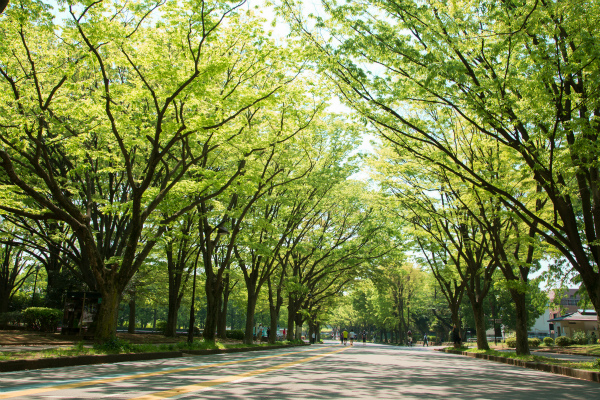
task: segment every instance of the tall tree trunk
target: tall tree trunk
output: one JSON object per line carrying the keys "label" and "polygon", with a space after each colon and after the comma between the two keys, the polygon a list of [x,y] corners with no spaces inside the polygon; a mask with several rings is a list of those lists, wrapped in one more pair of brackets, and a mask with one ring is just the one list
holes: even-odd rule
{"label": "tall tree trunk", "polygon": [[58,251],[52,246],[49,247],[49,258],[45,266],[47,277],[46,297],[45,299],[46,307],[55,308],[62,308],[63,304],[64,284],[62,280],[61,272],[62,266],[60,262]]}
{"label": "tall tree trunk", "polygon": [[317,323],[316,326],[316,340],[317,342],[321,342],[321,327],[320,323]]}
{"label": "tall tree trunk", "polygon": [[[252,295],[253,290],[248,290],[247,297],[246,322],[245,326],[244,339],[244,344],[253,344],[254,329],[255,323],[254,319],[255,315],[256,303],[257,300],[255,296]],[[260,343],[260,339],[258,337],[259,341]]]}
{"label": "tall tree trunk", "polygon": [[516,353],[519,355],[529,355],[530,351],[528,341],[528,333],[527,326],[528,320],[526,300],[526,293],[516,289],[509,289],[516,311],[516,325],[515,329],[516,335]]}
{"label": "tall tree trunk", "polygon": [[474,314],[475,322],[476,326],[477,344],[479,350],[490,350],[487,340],[485,320],[483,309],[483,301],[476,301],[472,298],[471,303]]}
{"label": "tall tree trunk", "polygon": [[106,340],[115,337],[117,326],[118,309],[121,296],[121,291],[117,290],[112,285],[104,288],[101,292],[102,296],[102,300],[98,314],[98,318],[95,330],[95,336],[97,340]]}
{"label": "tall tree trunk", "polygon": [[287,331],[288,340],[296,340],[300,338],[300,335],[297,335],[295,331],[295,326],[300,303],[298,299],[296,299],[294,294],[290,293],[288,296],[288,326],[287,324],[288,333]]}
{"label": "tall tree trunk", "polygon": [[[168,309],[166,326],[164,334],[168,337],[175,337],[177,330],[178,315],[184,293],[184,289],[190,277],[189,269],[186,273],[185,269],[189,252],[187,248],[189,242],[185,239],[180,241],[178,250],[175,253],[171,242],[168,243],[166,252],[167,256],[168,272]],[[185,234],[190,230],[184,230]]]}
{"label": "tall tree trunk", "polygon": [[268,280],[269,303],[270,317],[270,325],[271,333],[269,339],[269,343],[274,343],[277,339],[278,322],[279,318],[280,310],[283,303],[282,290],[283,287],[281,279],[276,291],[274,291],[271,282],[270,276]]}
{"label": "tall tree trunk", "polygon": [[0,285],[0,313],[3,313],[8,312],[10,300],[10,292],[2,287]]}
{"label": "tall tree trunk", "polygon": [[303,324],[304,320],[302,316],[303,315],[296,311],[294,323],[295,321],[295,339],[297,340],[301,340],[302,338],[302,332]]}
{"label": "tall tree trunk", "polygon": [[129,314],[128,333],[132,333],[132,334],[136,332],[136,307],[135,290],[131,295],[129,302]]}
{"label": "tall tree trunk", "polygon": [[164,334],[168,337],[176,337],[177,322],[181,299],[179,295],[179,287],[176,292],[169,286],[168,301],[168,306],[167,321],[165,330]]}
{"label": "tall tree trunk", "polygon": [[222,284],[213,273],[207,275],[205,285],[206,301],[207,299],[206,310],[207,311],[203,336],[205,341],[214,341],[216,337],[216,331],[218,320],[218,313],[221,302],[223,289]]}
{"label": "tall tree trunk", "polygon": [[228,306],[228,302],[231,291],[230,284],[230,277],[229,273],[226,273],[223,279],[223,294],[221,298],[221,303],[219,307],[218,318],[217,333],[218,337],[222,339],[226,339],[227,314]]}

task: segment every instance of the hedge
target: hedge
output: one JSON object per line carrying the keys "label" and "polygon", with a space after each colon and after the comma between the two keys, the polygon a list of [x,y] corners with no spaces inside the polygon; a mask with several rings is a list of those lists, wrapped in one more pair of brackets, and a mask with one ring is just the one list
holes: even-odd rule
{"label": "hedge", "polygon": [[550,337],[545,337],[543,340],[543,341],[546,346],[550,346],[554,345],[554,339]]}
{"label": "hedge", "polygon": [[230,331],[226,331],[226,337],[231,339],[238,340],[243,340],[245,335],[245,334],[244,330],[228,330]]}
{"label": "hedge", "polygon": [[561,347],[565,347],[568,346],[572,344],[572,342],[570,338],[565,336],[560,336],[555,339],[556,346],[557,345]]}
{"label": "hedge", "polygon": [[55,332],[63,317],[63,310],[41,307],[31,307],[26,309],[22,313],[23,321],[29,329],[47,332]]}

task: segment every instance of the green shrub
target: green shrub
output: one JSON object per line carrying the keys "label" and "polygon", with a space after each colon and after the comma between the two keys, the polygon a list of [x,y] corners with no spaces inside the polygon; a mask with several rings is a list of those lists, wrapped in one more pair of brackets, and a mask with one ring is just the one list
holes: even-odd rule
{"label": "green shrub", "polygon": [[226,331],[226,337],[230,339],[239,340],[243,340],[245,335],[245,331],[240,329],[238,330],[232,330]]}
{"label": "green shrub", "polygon": [[529,338],[528,341],[529,346],[532,347],[539,347],[540,343],[541,345],[541,340],[538,338]]}
{"label": "green shrub", "polygon": [[543,340],[543,341],[546,346],[550,346],[554,345],[554,339],[550,337],[545,337]]}
{"label": "green shrub", "polygon": [[167,326],[167,322],[162,320],[158,320],[156,324],[156,329],[163,334],[166,334]]}
{"label": "green shrub", "polygon": [[505,339],[505,344],[509,347],[511,348],[515,348],[516,346],[516,338],[512,337]]}
{"label": "green shrub", "polygon": [[0,315],[0,327],[4,327],[15,326],[19,324],[22,320],[23,319],[22,312],[20,311],[16,311],[12,312],[8,312],[2,313]]}
{"label": "green shrub", "polygon": [[556,346],[557,345],[561,347],[565,347],[571,345],[572,342],[570,338],[565,336],[560,336],[555,339]]}
{"label": "green shrub", "polygon": [[586,336],[585,332],[581,331],[577,331],[575,332],[574,332],[572,340],[574,344],[576,344],[583,345],[588,344],[588,339]]}
{"label": "green shrub", "polygon": [[433,343],[437,342],[437,337],[432,335],[433,336],[428,336],[428,340],[431,344],[433,341]]}
{"label": "green shrub", "polygon": [[41,307],[32,307],[25,309],[22,313],[23,320],[29,329],[47,332],[55,332],[63,317],[63,311],[61,310]]}

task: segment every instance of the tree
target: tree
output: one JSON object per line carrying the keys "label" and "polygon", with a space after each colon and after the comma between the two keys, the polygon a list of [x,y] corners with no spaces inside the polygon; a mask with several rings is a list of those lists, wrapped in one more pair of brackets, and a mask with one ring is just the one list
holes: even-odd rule
{"label": "tree", "polygon": [[[367,119],[380,128],[386,140],[397,143],[412,139],[435,147],[445,154],[447,160],[430,160],[474,185],[497,195],[504,205],[559,251],[579,274],[596,309],[600,309],[600,245],[598,241],[600,213],[598,150],[598,119],[600,103],[594,89],[598,86],[598,25],[591,16],[597,14],[599,4],[594,1],[500,3],[462,2],[459,8],[453,3],[408,1],[351,1],[342,5],[325,2],[330,18],[317,20],[317,27],[326,28],[329,35],[312,35],[292,6],[286,8],[288,16],[295,16],[297,30],[313,43],[328,74],[337,84],[344,99]],[[502,186],[471,168],[454,151],[453,140],[421,111],[426,109],[448,110],[476,130],[481,137],[493,141],[519,159],[519,167],[524,176],[534,179],[541,189],[539,195],[552,211],[540,215],[534,203],[523,203]],[[370,67],[377,64],[377,73],[368,74],[360,64]],[[418,158],[429,159],[429,155],[413,148]]]}
{"label": "tree", "polygon": [[189,281],[194,262],[198,256],[198,251],[193,235],[196,229],[197,219],[195,213],[191,212],[171,227],[165,233],[167,236],[164,251],[165,249],[168,273],[168,315],[166,323],[166,327],[165,336],[176,337],[177,319],[182,300]]}
{"label": "tree", "polygon": [[384,190],[390,191],[398,200],[397,208],[402,219],[413,224],[416,251],[421,252],[424,259],[431,268],[452,311],[453,322],[457,327],[461,326],[458,316],[458,310],[463,291],[467,294],[475,316],[478,348],[483,349],[488,348],[483,310],[486,296],[491,287],[493,273],[497,267],[496,259],[492,255],[492,245],[491,234],[478,219],[480,215],[485,215],[489,209],[473,200],[473,189],[433,163],[417,163],[409,161],[404,149],[390,145],[391,149],[382,148],[379,162],[374,165],[380,168],[378,175]]}
{"label": "tree", "polygon": [[[271,96],[295,76],[281,67],[280,52],[262,35],[262,22],[245,13],[238,12],[243,3],[170,1],[129,3],[123,6],[110,3],[69,4],[71,19],[67,25],[55,25],[45,3],[23,0],[10,7],[0,21],[0,29],[4,37],[0,50],[1,135],[0,170],[2,211],[38,221],[47,220],[61,221],[68,225],[77,239],[82,261],[90,270],[81,270],[88,286],[103,293],[96,338],[107,339],[115,334],[116,314],[123,290],[172,221],[221,193],[242,173],[248,140],[246,120],[238,117]],[[158,207],[170,195],[180,199],[179,211],[163,219]],[[123,20],[118,16],[128,14],[131,19]]]}
{"label": "tree", "polygon": [[9,311],[12,299],[15,294],[24,284],[27,278],[34,274],[36,270],[32,261],[25,250],[23,243],[15,239],[11,236],[2,235],[0,238],[0,313],[4,313]]}

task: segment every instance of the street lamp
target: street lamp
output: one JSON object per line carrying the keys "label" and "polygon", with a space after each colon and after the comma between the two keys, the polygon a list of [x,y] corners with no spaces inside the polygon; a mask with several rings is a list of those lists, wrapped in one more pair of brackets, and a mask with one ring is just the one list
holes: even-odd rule
{"label": "street lamp", "polygon": [[[197,259],[198,261],[199,253],[194,266],[193,280],[192,289],[192,296],[190,310],[190,314],[188,332],[188,343],[193,343],[194,337],[195,313],[194,307],[195,303],[196,279]],[[215,229],[211,230],[211,233],[216,230],[217,236],[214,241],[210,242],[210,236],[209,241],[210,247],[215,247],[220,237],[224,235],[227,235],[231,232],[221,225],[218,225]]]}

